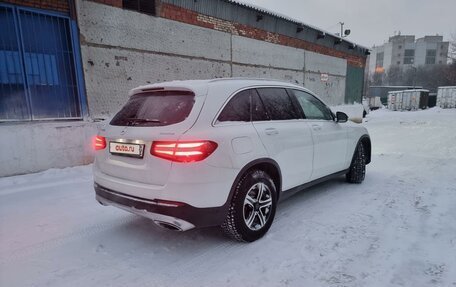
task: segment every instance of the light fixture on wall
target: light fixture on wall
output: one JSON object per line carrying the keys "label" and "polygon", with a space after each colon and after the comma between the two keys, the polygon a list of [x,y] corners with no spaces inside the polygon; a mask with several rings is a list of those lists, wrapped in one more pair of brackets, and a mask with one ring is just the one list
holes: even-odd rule
{"label": "light fixture on wall", "polygon": [[322,32],[319,32],[317,35],[317,40],[320,39],[322,39],[326,37],[326,33]]}
{"label": "light fixture on wall", "polygon": [[302,32],[304,29],[305,28],[301,25],[298,25],[296,31],[298,33]]}
{"label": "light fixture on wall", "polygon": [[351,34],[351,30],[350,29],[346,29],[344,30],[343,28],[345,23],[343,22],[339,22],[341,29],[341,31],[339,35],[342,38],[349,36]]}
{"label": "light fixture on wall", "polygon": [[257,14],[256,19],[257,22],[261,21],[262,19],[263,21],[263,15],[259,14]]}
{"label": "light fixture on wall", "polygon": [[334,45],[338,45],[342,43],[342,38],[336,38],[335,42],[334,40]]}
{"label": "light fixture on wall", "polygon": [[355,49],[356,45],[356,44],[351,43],[348,48],[348,49],[353,50]]}

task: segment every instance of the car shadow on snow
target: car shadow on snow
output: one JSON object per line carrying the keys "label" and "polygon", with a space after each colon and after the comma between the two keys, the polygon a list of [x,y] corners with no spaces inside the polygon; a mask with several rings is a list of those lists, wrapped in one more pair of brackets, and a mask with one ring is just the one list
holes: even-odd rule
{"label": "car shadow on snow", "polygon": [[[184,247],[189,245],[193,246],[219,244],[233,241],[224,235],[219,227],[202,228],[190,230],[185,232],[172,231],[157,226],[152,220],[135,215],[129,215],[131,219],[115,227],[111,232],[110,236],[118,236],[122,237],[132,245],[139,244],[144,244],[154,246],[159,246],[173,248],[177,246]],[[293,213],[301,207],[311,204],[310,202],[334,193],[344,192],[344,189],[352,189],[358,185],[347,184],[342,176],[316,185],[298,192],[292,196],[288,197],[279,203],[275,219],[273,226],[280,223],[282,217],[287,217],[289,213]]]}
{"label": "car shadow on snow", "polygon": [[313,199],[317,199],[330,193],[341,192],[339,191],[352,188],[358,185],[350,184],[346,182],[344,175],[339,177],[333,178],[323,182],[307,188],[300,190],[297,192],[290,195],[284,194],[284,197],[281,201],[278,206],[278,210],[282,210],[292,208],[296,205],[300,205],[308,201]]}
{"label": "car shadow on snow", "polygon": [[[178,232],[164,229],[155,225],[152,220],[131,214],[117,213],[125,220],[90,238],[89,243],[92,247],[92,255],[105,255],[109,258],[116,258],[121,261],[130,260],[136,264],[141,264],[152,270],[169,270],[163,273],[163,278],[171,277],[182,270],[196,268],[205,264],[212,266],[213,261],[221,260],[227,256],[241,256],[245,252],[254,252],[260,247],[270,246],[271,242],[301,239],[300,230],[312,230],[315,224],[308,218],[323,207],[321,202],[326,203],[328,198],[339,195],[344,197],[343,193],[350,190],[362,188],[360,185],[347,184],[342,177],[322,183],[301,191],[280,203],[276,215],[273,225],[265,237],[255,242],[248,244],[236,242],[225,236],[219,227],[195,229],[184,232]],[[298,225],[300,226],[299,230],[289,227]]]}
{"label": "car shadow on snow", "polygon": [[158,245],[164,246],[185,245],[189,243],[205,241],[210,242],[219,242],[224,240],[224,236],[220,228],[216,227],[194,229],[183,232],[169,230],[158,226],[151,220],[137,215],[136,215],[132,214],[128,216],[132,219],[117,226],[111,231],[113,236],[120,236],[129,241],[129,244],[144,244],[157,246]]}

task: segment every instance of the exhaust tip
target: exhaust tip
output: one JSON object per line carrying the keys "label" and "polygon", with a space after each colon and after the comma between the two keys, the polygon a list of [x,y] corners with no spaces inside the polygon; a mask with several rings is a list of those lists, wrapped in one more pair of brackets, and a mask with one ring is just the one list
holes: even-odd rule
{"label": "exhaust tip", "polygon": [[177,226],[166,222],[158,221],[154,221],[155,224],[165,229],[171,230],[174,231],[182,231],[182,229],[181,228]]}

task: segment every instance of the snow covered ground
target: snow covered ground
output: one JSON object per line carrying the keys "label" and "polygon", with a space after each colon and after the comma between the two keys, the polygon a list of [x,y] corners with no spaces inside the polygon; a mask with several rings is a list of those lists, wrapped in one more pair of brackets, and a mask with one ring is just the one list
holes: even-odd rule
{"label": "snow covered ground", "polygon": [[418,112],[393,112],[386,110],[371,112],[364,123],[370,131],[373,143],[373,159],[367,170],[366,180],[360,185],[348,184],[341,178],[317,186],[294,196],[280,205],[272,228],[264,238],[251,244],[236,243],[225,238],[217,228],[194,230],[184,233],[176,233],[158,228],[150,221],[111,207],[103,207],[94,200],[90,166],[79,167],[0,179],[0,286],[270,286],[456,286],[456,110],[432,109]]}

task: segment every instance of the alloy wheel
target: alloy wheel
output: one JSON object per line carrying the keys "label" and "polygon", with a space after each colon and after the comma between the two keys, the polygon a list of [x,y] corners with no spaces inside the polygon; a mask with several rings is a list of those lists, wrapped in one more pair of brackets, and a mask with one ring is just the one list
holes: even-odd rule
{"label": "alloy wheel", "polygon": [[256,231],[260,229],[265,226],[269,219],[271,211],[272,203],[271,191],[266,184],[261,182],[253,185],[249,190],[244,200],[243,211],[243,215],[244,221],[247,226],[250,230]]}

